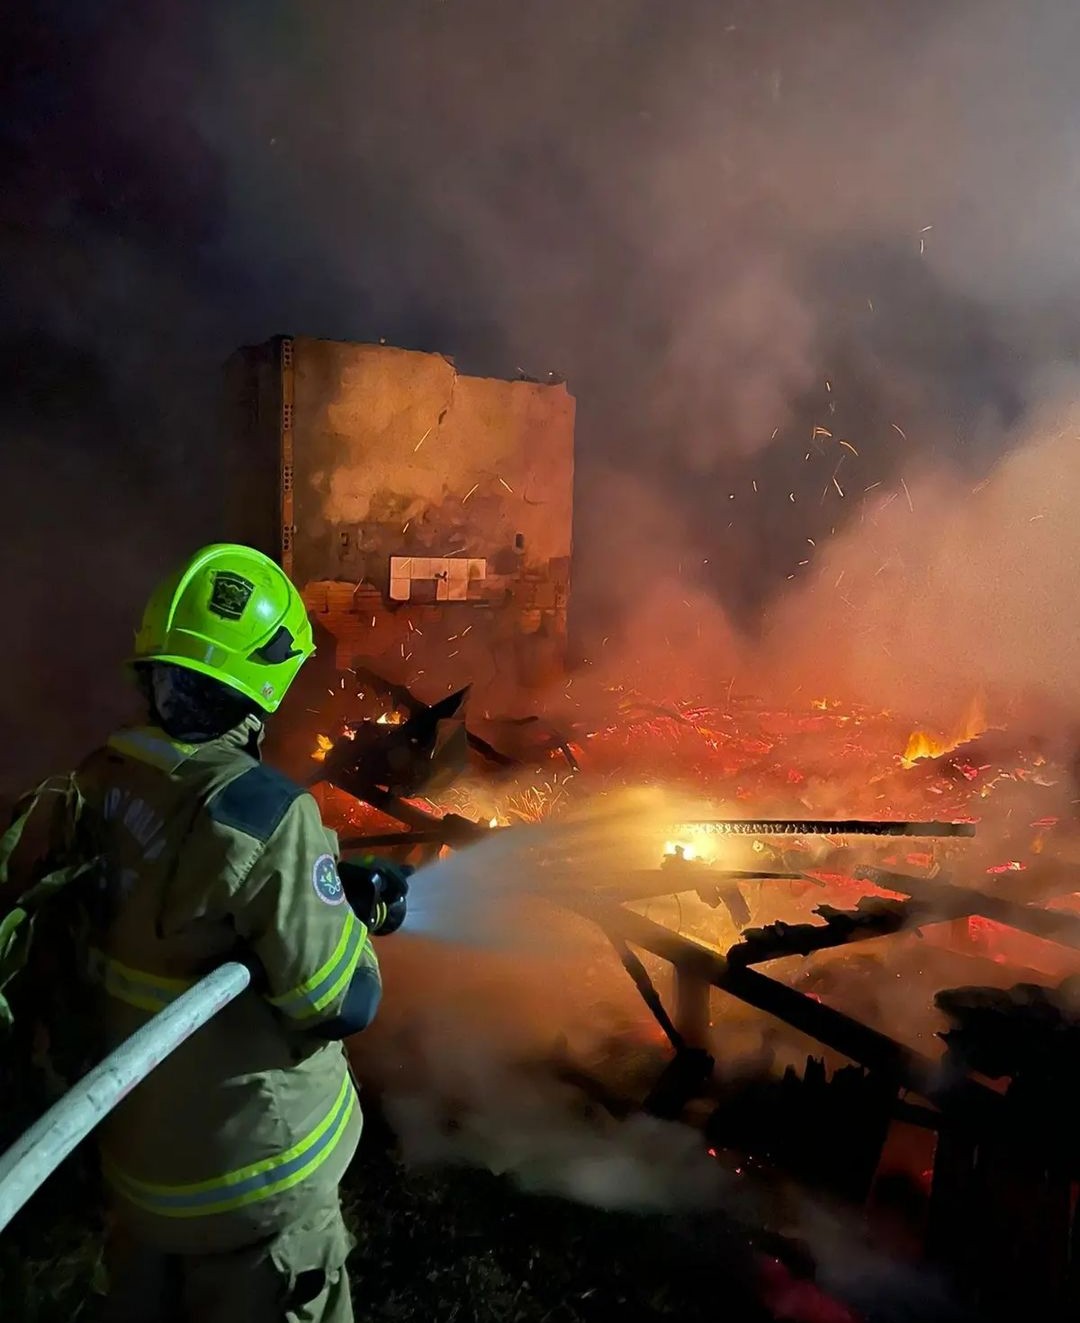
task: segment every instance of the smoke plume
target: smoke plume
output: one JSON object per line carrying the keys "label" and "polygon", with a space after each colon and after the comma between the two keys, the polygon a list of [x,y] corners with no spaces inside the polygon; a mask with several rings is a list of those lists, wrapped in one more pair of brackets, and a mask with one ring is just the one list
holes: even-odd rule
{"label": "smoke plume", "polygon": [[[404,0],[389,8],[331,2],[301,12],[285,0],[139,7],[122,0],[86,8],[54,0],[48,25],[16,22],[6,49],[15,95],[4,127],[5,363],[11,370],[4,465],[13,503],[7,536],[20,644],[5,654],[7,692],[35,695],[7,732],[5,761],[14,780],[76,754],[123,702],[108,673],[147,585],[178,553],[223,528],[217,367],[235,345],[281,331],[393,342],[453,353],[465,371],[564,373],[580,401],[576,629],[585,656],[654,663],[649,640],[674,639],[681,657],[702,649],[689,677],[737,671],[764,630],[822,666],[788,623],[809,615],[835,565],[877,559],[876,502],[917,495],[922,557],[949,535],[955,494],[979,483],[1004,452],[1028,442],[1050,368],[1072,360],[1077,342],[1074,137],[1078,101],[1071,69],[1080,17],[1064,0],[897,5],[689,0],[676,11],[653,0],[597,0],[508,7],[489,0]],[[888,571],[897,616],[929,586]],[[92,675],[93,701],[55,657],[58,631],[72,666]],[[885,683],[877,667],[858,664],[842,677],[856,689]],[[1017,668],[986,666],[1007,686]],[[1070,590],[1061,565],[1051,597]]]}

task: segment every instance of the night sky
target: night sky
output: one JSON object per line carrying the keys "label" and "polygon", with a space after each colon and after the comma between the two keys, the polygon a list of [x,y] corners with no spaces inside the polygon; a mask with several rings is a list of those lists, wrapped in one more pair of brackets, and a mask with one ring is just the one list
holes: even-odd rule
{"label": "night sky", "polygon": [[748,638],[812,569],[804,552],[860,518],[859,492],[932,466],[980,479],[1021,434],[1049,368],[1073,364],[1080,325],[1080,174],[1076,160],[1080,7],[1061,1],[813,0],[197,0],[30,2],[4,17],[0,196],[3,479],[9,622],[0,775],[17,786],[82,754],[125,709],[117,668],[144,593],[173,560],[207,539],[228,538],[218,451],[221,364],[234,347],[280,333],[387,342],[451,354],[465,372],[565,376],[579,403],[577,622],[582,645],[633,628],[634,564],[680,577],[710,596]]}

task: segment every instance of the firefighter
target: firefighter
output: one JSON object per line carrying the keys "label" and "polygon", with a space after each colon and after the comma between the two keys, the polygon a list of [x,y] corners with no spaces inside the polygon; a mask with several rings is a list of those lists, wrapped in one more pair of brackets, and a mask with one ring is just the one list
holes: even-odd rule
{"label": "firefighter", "polygon": [[370,936],[401,924],[407,876],[390,868],[357,873],[347,899],[335,836],[323,826],[314,797],[259,761],[263,728],[314,647],[310,622],[296,588],[272,560],[245,546],[220,544],[202,549],[152,594],[138,630],[132,666],[148,712],[146,724],[117,732],[75,773],[81,802],[77,834],[83,853],[100,861],[93,921],[108,1050],[148,1022],[152,1015],[224,960],[243,960],[253,969],[252,985],[153,1070],[102,1124],[100,1148],[115,1228],[109,1253],[110,1317],[117,1323],[139,1320],[287,1320],[340,1323],[353,1318],[345,1261],[352,1244],[341,1215],[338,1184],[358,1145],[362,1118],[342,1039],[370,1025],[381,997],[381,979]]}

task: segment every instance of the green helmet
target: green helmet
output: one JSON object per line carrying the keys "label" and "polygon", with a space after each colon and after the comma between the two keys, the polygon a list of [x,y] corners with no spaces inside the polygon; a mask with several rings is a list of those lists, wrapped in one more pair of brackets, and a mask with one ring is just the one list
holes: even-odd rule
{"label": "green helmet", "polygon": [[152,592],[136,636],[132,663],[161,662],[183,667],[210,677],[246,696],[266,712],[275,712],[302,664],[315,650],[311,625],[301,595],[280,567],[265,554],[243,545],[214,544],[199,551]]}

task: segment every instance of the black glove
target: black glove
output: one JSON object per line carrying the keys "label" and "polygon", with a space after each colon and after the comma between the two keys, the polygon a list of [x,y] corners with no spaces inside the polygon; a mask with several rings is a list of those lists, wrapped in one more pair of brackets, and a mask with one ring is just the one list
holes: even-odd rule
{"label": "black glove", "polygon": [[407,909],[408,879],[415,870],[410,866],[371,856],[366,856],[359,860],[344,860],[339,863],[338,869],[347,900],[353,910],[375,936],[383,936],[395,932],[405,920]]}

